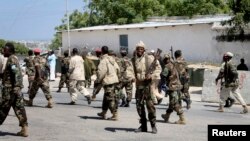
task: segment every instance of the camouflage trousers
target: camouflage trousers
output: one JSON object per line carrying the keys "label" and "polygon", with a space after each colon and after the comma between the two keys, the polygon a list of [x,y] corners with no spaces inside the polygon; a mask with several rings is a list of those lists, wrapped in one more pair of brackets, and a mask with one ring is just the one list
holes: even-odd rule
{"label": "camouflage trousers", "polygon": [[108,109],[112,112],[110,113],[116,113],[118,108],[117,100],[117,96],[115,92],[115,88],[116,84],[113,84],[109,85],[105,85],[104,88],[104,95],[103,99],[102,108],[103,111],[107,111]]}
{"label": "camouflage trousers", "polygon": [[19,121],[19,126],[24,127],[22,126],[28,125],[27,120],[26,112],[24,107],[23,96],[21,93],[21,89],[17,87],[13,90],[13,88],[4,87],[2,90],[2,102],[0,104],[0,125],[2,125],[8,115],[9,112],[11,107],[12,107]]}
{"label": "camouflage trousers", "polygon": [[30,90],[29,98],[32,100],[34,99],[39,89],[40,88],[41,88],[44,94],[46,99],[48,100],[52,98],[52,96],[50,92],[50,89],[48,80],[40,81],[42,80],[37,80],[35,79]]}
{"label": "camouflage trousers", "polygon": [[177,115],[179,115],[183,113],[182,107],[181,106],[179,102],[181,98],[180,99],[180,94],[178,94],[182,92],[174,91],[169,91],[169,106],[166,112],[167,113],[173,113],[171,112],[176,111],[177,113]]}
{"label": "camouflage trousers", "polygon": [[133,85],[132,81],[128,81],[126,82],[122,82],[118,85],[120,85],[120,99],[121,99],[125,98],[125,94],[122,93],[123,88],[125,88],[127,97],[126,99],[128,103],[129,102],[132,100],[132,95]]}
{"label": "camouflage trousers", "polygon": [[62,74],[60,78],[59,86],[57,87],[62,88],[63,88],[65,82],[67,88],[69,88],[69,78],[67,74]]}
{"label": "camouflage trousers", "polygon": [[144,104],[146,104],[146,106],[148,113],[148,118],[151,124],[155,124],[156,122],[156,110],[154,105],[153,98],[150,92],[150,87],[149,85],[146,85],[142,86],[137,86],[136,89],[135,97],[136,99],[136,106],[138,114],[140,117],[141,124],[142,123],[147,121],[145,108]]}

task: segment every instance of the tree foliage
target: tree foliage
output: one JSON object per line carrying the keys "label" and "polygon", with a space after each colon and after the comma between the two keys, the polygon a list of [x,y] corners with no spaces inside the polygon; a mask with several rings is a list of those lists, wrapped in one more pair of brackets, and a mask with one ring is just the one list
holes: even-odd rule
{"label": "tree foliage", "polygon": [[[93,0],[88,4],[86,4],[86,0],[84,0],[85,4],[84,13],[77,10],[70,14],[69,19],[70,23],[70,29],[80,28],[88,26],[104,25],[109,24],[124,24],[137,23],[141,22],[146,21],[148,17],[155,16],[187,16],[191,17],[194,15],[202,15],[222,13],[226,13],[230,10],[225,0]],[[55,49],[62,46],[61,34],[57,32],[51,44],[50,48]],[[56,27],[55,30],[58,31],[66,30],[67,28],[66,14],[62,20],[62,24]]]}
{"label": "tree foliage", "polygon": [[[7,41],[13,43],[15,47],[16,54],[22,55],[27,54],[29,49],[27,47],[26,48],[24,44],[19,43],[11,41]],[[5,44],[8,42],[2,39],[0,39],[0,49],[2,49],[5,45]]]}
{"label": "tree foliage", "polygon": [[231,20],[228,22],[227,23],[232,26],[228,31],[229,35],[235,34],[239,34],[240,36],[244,36],[245,32],[245,29],[249,27],[250,17],[250,0],[229,0],[229,7],[231,8],[233,16],[232,20]]}

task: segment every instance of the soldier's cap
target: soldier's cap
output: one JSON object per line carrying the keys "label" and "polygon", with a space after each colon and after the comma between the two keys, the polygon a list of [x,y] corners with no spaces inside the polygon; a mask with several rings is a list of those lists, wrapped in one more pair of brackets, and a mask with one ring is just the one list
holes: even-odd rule
{"label": "soldier's cap", "polygon": [[139,41],[136,45],[136,48],[141,47],[145,49],[145,43],[144,45],[143,41]]}
{"label": "soldier's cap", "polygon": [[95,51],[96,52],[102,52],[100,48],[96,48]]}
{"label": "soldier's cap", "polygon": [[163,59],[169,59],[170,57],[170,55],[168,54],[164,54]]}
{"label": "soldier's cap", "polygon": [[32,51],[35,53],[41,53],[41,49],[40,48],[36,48]]}
{"label": "soldier's cap", "polygon": [[230,52],[226,52],[224,55],[224,56],[233,57],[234,55],[234,54]]}

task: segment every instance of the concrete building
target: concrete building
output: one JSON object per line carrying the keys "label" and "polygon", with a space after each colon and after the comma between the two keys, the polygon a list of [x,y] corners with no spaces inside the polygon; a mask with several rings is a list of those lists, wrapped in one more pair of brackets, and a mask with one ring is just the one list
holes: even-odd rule
{"label": "concrete building", "polygon": [[[183,52],[186,59],[191,62],[198,62],[217,63],[215,64],[221,63],[222,55],[229,50],[235,54],[235,58],[238,63],[240,58],[244,57],[249,67],[250,60],[249,49],[250,43],[249,41],[241,42],[234,42],[218,41],[216,38],[224,32],[224,27],[220,26],[221,21],[229,20],[232,17],[225,15],[218,15],[216,16],[206,16],[189,19],[164,19],[163,21],[155,20],[137,24],[117,25],[108,25],[89,27],[70,30],[70,40],[71,48],[77,47],[78,48],[82,48],[86,47],[90,50],[106,45],[116,52],[119,52],[120,48],[126,48],[131,55],[135,49],[135,45],[141,40],[146,44],[148,51],[159,48],[163,50],[164,53],[169,51],[172,45],[174,50],[181,49]],[[62,31],[62,42],[63,50],[68,49],[68,36],[67,31]]]}

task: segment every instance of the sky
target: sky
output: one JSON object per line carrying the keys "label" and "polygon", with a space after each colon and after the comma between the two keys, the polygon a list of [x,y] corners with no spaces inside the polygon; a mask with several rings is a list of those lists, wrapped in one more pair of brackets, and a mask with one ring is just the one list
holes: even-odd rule
{"label": "sky", "polygon": [[61,21],[66,13],[66,1],[68,1],[68,12],[71,13],[76,9],[83,12],[84,4],[83,0],[0,0],[0,39],[9,40],[21,40],[50,41],[55,33],[56,32],[54,28],[62,23]]}

